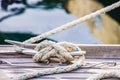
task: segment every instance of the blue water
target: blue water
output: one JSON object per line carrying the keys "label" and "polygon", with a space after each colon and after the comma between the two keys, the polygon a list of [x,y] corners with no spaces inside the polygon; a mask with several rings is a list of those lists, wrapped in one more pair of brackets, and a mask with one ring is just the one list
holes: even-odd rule
{"label": "blue water", "polygon": [[[77,19],[74,15],[66,13],[64,10],[60,9],[47,10],[39,9],[40,10],[36,9],[27,9],[25,13],[21,15],[9,18],[4,21],[0,23],[0,31],[7,32],[27,32],[35,34],[41,34],[45,32],[55,28],[62,25],[75,19]],[[58,41],[67,41],[77,43],[96,43],[94,44],[99,43],[101,42],[95,38],[91,33],[91,29],[90,31],[89,27],[82,23],[83,24],[80,24],[72,28],[67,30],[54,35],[49,38],[51,38]],[[1,17],[8,14],[9,13],[2,12],[1,10],[0,14],[0,18]]]}

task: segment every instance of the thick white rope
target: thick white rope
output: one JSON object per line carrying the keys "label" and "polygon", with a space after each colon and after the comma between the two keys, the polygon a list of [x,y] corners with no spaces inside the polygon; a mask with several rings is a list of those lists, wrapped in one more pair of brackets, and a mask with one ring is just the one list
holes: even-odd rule
{"label": "thick white rope", "polygon": [[105,70],[104,72],[100,72],[100,73],[95,75],[88,78],[87,80],[99,80],[107,78],[119,78],[120,80],[120,69],[116,70]]}
{"label": "thick white rope", "polygon": [[61,42],[57,43],[50,41],[44,41],[39,44],[38,45],[35,49],[38,51],[39,51],[39,53],[34,55],[33,59],[37,62],[42,61],[44,61],[54,55],[55,56],[56,56],[63,61],[68,61],[69,62],[73,61],[73,58],[71,54],[68,53],[75,51],[79,51],[80,53],[81,49],[79,47],[72,43],[66,42]]}
{"label": "thick white rope", "polygon": [[16,76],[11,78],[13,80],[26,80],[31,78],[45,75],[52,74],[60,73],[67,72],[77,69],[82,66],[84,59],[84,58],[82,55],[79,60],[73,64],[68,66],[56,67],[51,69],[39,70],[35,72],[29,73],[25,73],[21,75]]}

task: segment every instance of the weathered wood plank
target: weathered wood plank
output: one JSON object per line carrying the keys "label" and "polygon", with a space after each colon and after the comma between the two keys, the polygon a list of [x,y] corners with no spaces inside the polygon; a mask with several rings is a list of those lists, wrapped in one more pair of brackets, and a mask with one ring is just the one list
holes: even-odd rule
{"label": "weathered wood plank", "polygon": [[86,55],[87,58],[120,58],[120,45],[116,45],[104,44],[79,44],[79,47],[83,50],[85,50],[87,54]]}
{"label": "weathered wood plank", "polygon": [[[34,63],[35,62],[31,59],[33,58],[2,58],[0,59],[4,59],[10,62],[14,65],[17,65],[13,67],[9,66],[11,65],[6,64],[2,64],[1,63],[0,68],[4,69],[15,68],[42,68],[40,67],[44,68],[48,68],[58,66],[60,66],[59,63],[54,64],[56,63],[50,63],[48,66],[48,64]],[[84,61],[88,64],[87,65],[86,67],[90,66],[104,62],[104,63],[112,65],[116,64],[120,64],[120,58],[116,59],[111,59],[105,58],[107,59],[87,59]],[[103,65],[102,63],[101,65]]]}
{"label": "weathered wood plank", "polygon": [[[18,64],[25,63],[33,63],[34,62],[32,58],[23,58],[25,57],[21,58],[23,57],[19,58],[14,57],[16,58],[11,58],[7,57],[9,58],[0,58],[0,59],[4,59],[9,61],[13,63],[13,64],[16,63],[14,64],[20,63]],[[96,59],[98,58],[86,58],[86,60],[85,61],[93,63],[101,62],[101,59],[102,59],[102,62],[113,62],[117,61],[120,62],[120,58],[100,58]]]}
{"label": "weathered wood plank", "polygon": [[[116,45],[104,44],[78,44],[79,47],[83,50],[87,52],[86,57],[89,58],[114,58],[112,57],[116,58],[120,58],[120,45]],[[4,46],[1,45],[0,50],[9,50],[14,51],[13,47],[10,46],[12,45]],[[7,52],[6,54],[8,54]],[[0,55],[2,55],[1,53]],[[29,55],[28,57],[30,57]]]}

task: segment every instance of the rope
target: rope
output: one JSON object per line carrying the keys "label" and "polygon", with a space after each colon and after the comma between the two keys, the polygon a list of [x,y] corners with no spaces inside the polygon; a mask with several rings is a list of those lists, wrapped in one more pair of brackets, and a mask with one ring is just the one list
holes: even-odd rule
{"label": "rope", "polygon": [[44,75],[53,74],[59,73],[68,72],[79,68],[79,66],[80,68],[84,60],[84,59],[83,55],[78,61],[71,65],[59,67],[56,67],[51,69],[39,70],[35,72],[22,74],[22,75],[10,78],[13,80],[26,80],[34,77],[38,77],[39,75],[39,77]]}
{"label": "rope", "polygon": [[[74,60],[73,56],[68,53],[74,51],[75,51],[79,52],[77,51],[81,51],[81,49],[79,47],[72,43],[66,42],[54,43],[56,42],[49,41],[45,40],[47,41],[44,41],[38,44],[40,45],[35,48],[35,49],[39,51],[39,53],[34,55],[33,58],[35,62],[45,61],[52,57],[52,56],[57,57],[59,57],[57,58],[61,60],[59,61],[63,61],[66,62],[66,61],[70,62]],[[67,72],[74,70],[82,66],[85,59],[85,57],[83,53],[80,57],[79,55],[79,59],[72,64],[67,66],[63,66],[57,67],[51,69],[41,70],[35,72],[22,74],[22,75],[11,78],[11,79],[20,80],[24,80],[29,79],[31,78],[45,75],[50,74],[60,73]]]}
{"label": "rope", "polygon": [[90,77],[86,80],[99,80],[107,78],[119,78],[120,80],[120,70],[119,69],[117,70],[107,70],[96,75]]}
{"label": "rope", "polygon": [[[49,60],[52,57],[57,57],[62,62],[66,61],[71,62],[75,59],[74,58],[72,55],[68,54],[73,51],[81,51],[81,49],[79,47],[72,43],[64,42],[57,43],[49,41],[45,41],[40,43],[38,44],[40,45],[36,46],[35,50],[39,52],[33,56],[34,61],[37,62]],[[32,43],[38,41],[54,34],[58,32],[60,32],[69,28],[73,27],[73,26],[82,22],[89,19],[99,15],[103,13],[107,12],[120,6],[120,1],[117,2],[107,7],[90,14],[90,15],[85,16],[79,19],[75,20],[71,22],[61,26],[57,28],[47,32],[43,34],[36,37],[31,38],[23,42],[24,44],[28,43]],[[70,65],[66,66],[57,67],[50,69],[42,70],[31,73],[27,73],[17,76],[16,76],[11,79],[20,80],[24,80],[35,77],[42,76],[48,74],[53,74],[57,73],[68,72],[78,68],[82,66],[85,59],[84,53],[83,55],[79,56],[79,59],[74,63]],[[96,77],[96,76],[92,78],[88,78],[87,80],[100,80],[101,78],[105,78],[110,76],[117,77],[119,76],[117,72],[116,74],[117,71],[115,71],[113,75],[112,72],[104,73],[103,73]],[[24,51],[20,49],[18,49],[21,51]]]}
{"label": "rope", "polygon": [[[48,40],[44,41],[38,44],[40,46],[38,46],[34,49],[36,50],[40,53],[35,54],[33,57],[34,61],[37,62],[45,61],[54,56],[55,58],[55,56],[59,58],[57,59],[61,59],[61,61],[64,61],[62,60],[70,62],[74,60],[76,58],[72,58],[74,57],[68,53],[75,51],[78,52],[82,50],[75,44],[67,42],[61,42],[57,43],[50,41],[46,41]],[[29,79],[34,77],[38,77],[39,75],[39,77],[44,75],[53,74],[67,72],[80,68],[84,63],[83,63],[85,59],[85,58],[84,54],[81,54],[81,57],[79,54],[79,59],[72,64],[67,66],[62,66],[49,69],[41,70],[35,71],[37,72],[28,73],[24,73],[24,74],[13,77],[10,79],[20,80],[24,80]],[[118,71],[116,70],[110,71],[112,70],[108,70],[94,76],[92,76],[86,80],[100,80],[105,78],[109,78],[113,77],[120,78],[119,69]],[[58,53],[59,51],[59,55]]]}
{"label": "rope", "polygon": [[79,47],[72,43],[66,42],[54,43],[56,42],[48,41],[47,40],[42,42],[34,49],[38,51],[39,50],[40,50],[39,53],[34,55],[33,59],[37,62],[44,61],[54,55],[55,56],[59,58],[60,60],[65,62],[66,61],[70,62],[73,61],[73,56],[68,53],[70,52],[77,51],[81,51],[81,49]]}

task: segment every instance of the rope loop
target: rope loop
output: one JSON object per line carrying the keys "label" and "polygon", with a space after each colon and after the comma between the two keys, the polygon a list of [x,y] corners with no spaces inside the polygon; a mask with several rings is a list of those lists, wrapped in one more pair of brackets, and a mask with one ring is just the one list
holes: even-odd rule
{"label": "rope loop", "polygon": [[60,59],[61,62],[67,62],[65,61],[70,62],[74,60],[74,58],[73,57],[75,56],[71,56],[73,55],[69,54],[70,52],[81,51],[81,49],[77,46],[75,44],[68,42],[61,42],[57,43],[50,41],[46,40],[40,43],[39,44],[35,49],[36,50],[39,52],[40,53],[38,53],[33,56],[33,60],[36,62],[44,61],[49,60],[50,60],[51,57],[58,57],[56,58]]}
{"label": "rope loop", "polygon": [[117,70],[108,70],[101,72],[100,73],[95,75],[88,78],[87,80],[101,80],[107,78],[116,78],[120,79],[120,70],[119,69]]}

